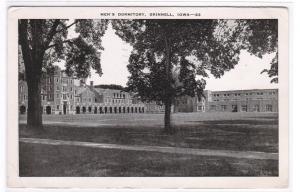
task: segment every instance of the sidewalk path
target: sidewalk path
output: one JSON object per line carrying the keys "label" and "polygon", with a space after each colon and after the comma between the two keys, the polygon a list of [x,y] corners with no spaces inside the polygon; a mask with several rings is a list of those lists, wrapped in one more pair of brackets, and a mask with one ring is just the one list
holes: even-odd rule
{"label": "sidewalk path", "polygon": [[267,153],[263,152],[245,151],[220,150],[206,149],[185,148],[175,147],[150,146],[136,145],[130,145],[112,144],[100,143],[86,142],[74,141],[56,140],[50,139],[28,138],[20,138],[19,141],[25,143],[41,144],[52,145],[62,145],[69,146],[86,147],[106,149],[114,149],[134,151],[146,151],[153,152],[170,153],[185,154],[190,155],[213,156],[228,157],[235,158],[258,159],[265,159],[278,160],[278,153]]}

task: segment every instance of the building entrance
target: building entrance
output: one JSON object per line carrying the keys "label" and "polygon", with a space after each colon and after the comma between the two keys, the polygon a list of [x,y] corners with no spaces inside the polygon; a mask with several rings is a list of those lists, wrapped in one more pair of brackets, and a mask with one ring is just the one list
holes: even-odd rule
{"label": "building entrance", "polygon": [[46,114],[51,114],[51,106],[47,106],[46,109]]}
{"label": "building entrance", "polygon": [[63,105],[63,113],[64,115],[67,114],[67,105],[66,101]]}

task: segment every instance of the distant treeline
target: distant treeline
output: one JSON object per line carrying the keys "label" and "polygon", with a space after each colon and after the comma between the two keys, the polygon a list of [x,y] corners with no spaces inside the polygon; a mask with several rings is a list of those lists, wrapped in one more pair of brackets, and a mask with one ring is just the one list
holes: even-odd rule
{"label": "distant treeline", "polygon": [[120,85],[112,84],[99,84],[101,85],[96,85],[93,87],[98,88],[109,89],[113,89],[118,90],[127,91],[127,87],[124,87]]}

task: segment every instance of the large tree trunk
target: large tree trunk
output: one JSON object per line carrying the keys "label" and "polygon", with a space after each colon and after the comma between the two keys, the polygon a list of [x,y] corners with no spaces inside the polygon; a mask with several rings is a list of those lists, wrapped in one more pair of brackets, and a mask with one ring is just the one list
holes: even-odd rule
{"label": "large tree trunk", "polygon": [[164,123],[164,131],[169,134],[173,134],[175,131],[174,127],[171,124],[171,108],[172,102],[171,98],[166,98],[165,105]]}
{"label": "large tree trunk", "polygon": [[172,72],[171,53],[171,48],[169,40],[167,35],[169,34],[166,31],[165,33],[165,52],[166,50],[165,57],[165,63],[166,83],[166,92],[164,104],[165,104],[165,108],[164,125],[164,131],[169,134],[173,134],[175,131],[174,127],[171,124],[171,115],[172,95],[171,85],[172,77]]}
{"label": "large tree trunk", "polygon": [[[19,42],[21,46],[22,52],[25,68],[26,78],[28,90],[28,102],[27,123],[27,127],[32,130],[42,130],[42,122],[41,99],[41,79],[43,59],[45,52],[45,47],[43,43],[43,35],[42,37],[43,31],[43,26],[44,20],[29,20],[23,19],[19,21]],[[31,38],[31,43],[29,42]],[[31,37],[28,36],[31,34]]]}
{"label": "large tree trunk", "polygon": [[28,104],[27,123],[27,127],[32,130],[41,131],[42,129],[42,120],[41,101],[41,86],[40,79],[36,79],[36,81],[28,80],[27,79],[28,93]]}

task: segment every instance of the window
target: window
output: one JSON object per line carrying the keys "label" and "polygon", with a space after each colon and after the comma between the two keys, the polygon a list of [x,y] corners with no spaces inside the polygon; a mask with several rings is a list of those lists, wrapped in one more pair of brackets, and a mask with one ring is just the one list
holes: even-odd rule
{"label": "window", "polygon": [[272,105],[271,104],[267,104],[266,107],[266,111],[268,112],[272,112]]}
{"label": "window", "polygon": [[259,112],[260,110],[259,109],[259,105],[258,104],[254,106],[254,110],[255,112]]}
{"label": "window", "polygon": [[202,106],[200,106],[202,105],[198,106],[198,111],[202,111]]}
{"label": "window", "polygon": [[210,105],[210,109],[212,110],[216,110],[216,105]]}
{"label": "window", "polygon": [[63,91],[65,92],[66,91],[66,87],[64,85],[63,87]]}
{"label": "window", "polygon": [[70,87],[70,91],[73,91],[73,89],[74,88]]}
{"label": "window", "polygon": [[60,79],[56,78],[56,82],[60,81],[58,80]]}
{"label": "window", "polygon": [[246,112],[247,112],[247,105],[242,105],[241,107],[241,111]]}
{"label": "window", "polygon": [[63,98],[64,100],[67,99],[66,94],[63,94]]}
{"label": "window", "polygon": [[70,98],[73,99],[73,95],[71,93]]}
{"label": "window", "polygon": [[57,105],[57,110],[59,110],[59,105]]}
{"label": "window", "polygon": [[232,112],[237,112],[237,105],[232,105]]}
{"label": "window", "polygon": [[227,106],[225,105],[221,105],[221,109],[222,111],[226,111],[227,110]]}
{"label": "window", "polygon": [[23,86],[20,86],[20,89],[22,93],[23,91]]}

